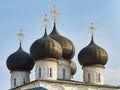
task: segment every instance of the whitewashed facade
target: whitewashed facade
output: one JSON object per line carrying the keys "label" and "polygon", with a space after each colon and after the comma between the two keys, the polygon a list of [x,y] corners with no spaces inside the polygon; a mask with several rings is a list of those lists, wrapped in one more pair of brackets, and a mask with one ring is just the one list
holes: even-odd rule
{"label": "whitewashed facade", "polygon": [[62,80],[71,80],[71,74],[70,61],[68,60],[58,60],[57,71],[57,79]]}
{"label": "whitewashed facade", "polygon": [[100,84],[104,84],[104,68],[103,67],[89,66],[87,67],[83,67],[83,80],[85,83],[89,83]]}
{"label": "whitewashed facade", "polygon": [[29,77],[30,72],[24,71],[12,71],[11,74],[11,88],[13,88],[27,83],[30,82],[30,75]]}
{"label": "whitewashed facade", "polygon": [[57,80],[57,60],[52,58],[46,58],[43,60],[39,60],[35,61],[35,79],[39,79],[44,80],[44,79]]}

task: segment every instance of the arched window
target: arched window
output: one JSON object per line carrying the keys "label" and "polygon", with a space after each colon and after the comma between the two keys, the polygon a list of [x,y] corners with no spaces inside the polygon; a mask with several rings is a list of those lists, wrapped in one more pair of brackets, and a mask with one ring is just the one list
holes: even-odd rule
{"label": "arched window", "polygon": [[98,81],[101,82],[101,76],[99,72],[98,77]]}
{"label": "arched window", "polygon": [[63,69],[63,79],[65,79],[65,69]]}
{"label": "arched window", "polygon": [[14,86],[16,86],[16,78],[14,78]]}
{"label": "arched window", "polygon": [[50,68],[50,77],[52,77],[52,68]]}
{"label": "arched window", "polygon": [[88,82],[90,82],[90,73],[88,73]]}
{"label": "arched window", "polygon": [[41,67],[39,67],[39,77],[41,77]]}

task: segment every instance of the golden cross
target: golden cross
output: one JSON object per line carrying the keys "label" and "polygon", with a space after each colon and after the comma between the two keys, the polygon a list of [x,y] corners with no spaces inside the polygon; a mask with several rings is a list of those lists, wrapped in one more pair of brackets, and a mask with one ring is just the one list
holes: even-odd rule
{"label": "golden cross", "polygon": [[96,30],[94,26],[93,27],[93,23],[91,23],[91,25],[89,29],[91,30],[91,35],[93,38],[94,34],[95,29]]}
{"label": "golden cross", "polygon": [[46,29],[47,29],[49,22],[49,20],[46,14],[44,18],[43,17],[43,21],[45,28]]}
{"label": "golden cross", "polygon": [[20,42],[21,44],[22,42],[22,38],[23,40],[24,34],[22,33],[22,29],[20,29],[20,33],[17,34],[19,38]]}
{"label": "golden cross", "polygon": [[51,11],[51,12],[53,15],[54,22],[56,22],[57,16],[59,13],[55,5],[54,5]]}

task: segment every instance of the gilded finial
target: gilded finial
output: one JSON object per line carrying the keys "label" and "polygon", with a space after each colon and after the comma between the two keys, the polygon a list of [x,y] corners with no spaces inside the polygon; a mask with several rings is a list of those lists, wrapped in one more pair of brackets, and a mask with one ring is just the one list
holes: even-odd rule
{"label": "gilded finial", "polygon": [[22,33],[22,29],[19,30],[21,31],[17,34],[19,38],[20,42],[20,46],[21,46],[23,37],[24,37],[24,34]]}
{"label": "gilded finial", "polygon": [[96,30],[94,26],[93,27],[93,23],[91,23],[91,25],[89,29],[91,30],[91,35],[93,38],[94,34],[95,29]]}
{"label": "gilded finial", "polygon": [[46,29],[47,29],[49,22],[49,20],[46,14],[44,18],[43,17],[43,21],[45,28]]}
{"label": "gilded finial", "polygon": [[55,5],[54,5],[51,11],[51,13],[53,14],[54,24],[56,22],[57,16],[59,13]]}

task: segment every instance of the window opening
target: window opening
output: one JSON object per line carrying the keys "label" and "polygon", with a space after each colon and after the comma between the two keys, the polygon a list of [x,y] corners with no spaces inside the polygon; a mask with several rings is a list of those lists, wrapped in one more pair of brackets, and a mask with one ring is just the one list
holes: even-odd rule
{"label": "window opening", "polygon": [[100,73],[98,75],[98,81],[101,82]]}
{"label": "window opening", "polygon": [[50,77],[52,77],[52,68],[50,68]]}
{"label": "window opening", "polygon": [[39,77],[41,77],[41,66],[39,69]]}
{"label": "window opening", "polygon": [[14,78],[14,86],[16,86],[16,78]]}
{"label": "window opening", "polygon": [[65,69],[63,69],[63,79],[65,79]]}
{"label": "window opening", "polygon": [[88,82],[90,82],[90,72],[88,75]]}

